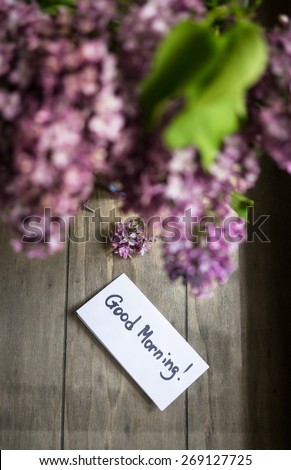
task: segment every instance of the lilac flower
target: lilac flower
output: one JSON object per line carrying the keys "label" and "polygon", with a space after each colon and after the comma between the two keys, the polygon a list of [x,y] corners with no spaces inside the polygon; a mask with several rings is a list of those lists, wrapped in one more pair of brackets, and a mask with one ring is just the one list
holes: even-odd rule
{"label": "lilac flower", "polygon": [[[42,13],[34,3],[28,5],[16,0],[0,0],[0,153],[0,208],[4,220],[13,233],[12,245],[16,251],[25,251],[29,257],[43,257],[62,248],[69,216],[75,214],[83,201],[87,200],[97,180],[107,184],[118,182],[117,194],[122,196],[124,210],[137,212],[145,219],[154,215],[178,217],[179,239],[164,244],[163,252],[166,269],[171,280],[179,278],[190,285],[194,296],[210,295],[217,285],[226,281],[234,269],[232,253],[244,239],[245,227],[240,218],[228,219],[235,216],[229,206],[233,192],[245,192],[254,185],[259,173],[256,147],[264,148],[284,168],[291,172],[290,115],[290,87],[291,27],[287,24],[284,31],[276,29],[269,35],[271,60],[268,73],[249,96],[250,121],[241,132],[226,139],[212,166],[206,171],[201,163],[200,156],[194,147],[172,151],[166,148],[162,138],[165,122],[151,134],[144,135],[138,100],[140,82],[149,71],[154,53],[160,42],[175,24],[185,19],[201,19],[206,11],[201,0],[147,0],[130,7],[126,16],[118,18],[112,0],[80,0],[73,13],[61,8],[54,18]],[[111,238],[114,253],[125,259],[149,251],[151,244],[139,217],[119,225]],[[44,236],[41,243],[24,243],[22,237],[28,233],[22,221],[32,214],[40,219],[39,226]],[[189,207],[197,220],[193,226],[193,234],[191,238],[182,219]],[[45,207],[51,208],[51,217],[63,217],[66,227],[48,223]],[[110,21],[120,19],[120,28],[112,42]],[[111,45],[117,46],[117,55],[111,51]],[[171,110],[165,121],[176,111]]]}
{"label": "lilac flower", "polygon": [[[205,212],[204,217],[207,213],[208,223],[203,225],[202,215],[197,222],[193,224],[192,231],[196,235],[191,238],[187,232],[185,223],[180,221],[175,225],[179,230],[179,239],[163,244],[163,250],[165,268],[168,273],[171,280],[174,281],[181,277],[184,283],[189,283],[192,294],[197,297],[204,297],[213,295],[214,289],[220,284],[225,284],[235,269],[235,266],[232,255],[234,251],[245,238],[245,223],[230,208],[227,204],[221,203],[215,210],[212,217],[210,212]],[[194,214],[197,214],[195,207]]]}
{"label": "lilac flower", "polygon": [[202,1],[198,0],[150,0],[140,5],[132,6],[128,15],[122,19],[121,26],[119,31],[120,55],[120,61],[122,70],[127,80],[132,80],[135,84],[146,76],[149,70],[152,58],[156,48],[161,40],[170,30],[174,26],[184,19],[195,18],[201,18],[205,12],[205,8]]}
{"label": "lilac flower", "polygon": [[184,210],[189,202],[194,203],[199,207],[203,206],[203,200],[207,199],[228,201],[232,192],[244,192],[255,184],[259,173],[258,159],[255,153],[240,134],[236,134],[226,139],[221,150],[217,155],[214,163],[208,170],[204,170],[200,162],[198,152],[193,148],[189,148],[178,150],[173,152],[169,167],[168,177],[165,192],[166,197],[172,205]]}
{"label": "lilac flower", "polygon": [[[195,148],[183,149],[177,152],[173,152],[166,148],[162,140],[164,123],[150,135],[144,136],[137,101],[139,81],[148,71],[156,48],[160,41],[175,24],[184,19],[201,18],[206,11],[202,2],[195,0],[151,0],[130,8],[129,14],[123,19],[119,32],[120,45],[119,64],[120,71],[125,83],[121,90],[123,95],[125,124],[121,139],[114,144],[107,160],[112,181],[119,180],[124,190],[123,207],[125,211],[132,210],[137,212],[145,218],[167,212],[190,190],[193,199],[200,200],[203,194],[211,192],[211,196],[219,198],[228,197],[232,191],[244,192],[254,185],[259,173],[259,168],[256,155],[252,148],[240,134],[227,139],[209,174],[203,170]],[[178,176],[171,168],[179,162],[181,170]],[[189,155],[190,162],[182,160],[185,154]]]}
{"label": "lilac flower", "polygon": [[[253,143],[242,134],[238,134],[227,139],[209,171],[203,169],[197,150],[193,147],[174,151],[167,149],[162,141],[163,123],[150,135],[143,135],[137,103],[139,81],[148,72],[154,52],[159,42],[176,22],[192,17],[200,18],[204,11],[199,2],[183,2],[164,0],[151,0],[143,5],[133,7],[121,25],[119,36],[121,51],[119,62],[120,71],[125,83],[121,89],[124,99],[125,126],[120,140],[113,145],[108,160],[112,181],[118,180],[122,184],[123,194],[122,202],[124,210],[138,212],[145,220],[153,216],[165,217],[179,214],[181,217],[190,206],[195,216],[202,217],[210,213],[219,220],[225,218],[221,213],[221,200],[230,203],[232,191],[244,192],[254,185],[259,173],[257,156],[253,148]],[[230,253],[238,244],[223,244],[223,240],[209,248],[202,237],[198,244],[190,244],[182,237],[181,241],[165,246],[165,266],[171,279],[175,278],[178,272],[185,282],[191,282],[194,294],[205,295],[218,283],[228,278],[234,268]],[[187,264],[180,263],[177,258],[190,257],[196,260],[196,273],[203,269],[204,275],[191,278]],[[213,254],[217,248],[216,267],[211,270],[211,257],[215,261]],[[219,259],[219,249],[223,251]],[[209,273],[205,266],[209,266]]]}
{"label": "lilac flower", "polygon": [[239,133],[233,135],[225,139],[224,143],[213,164],[210,168],[210,173],[213,179],[214,184],[220,185],[220,192],[227,195],[234,191],[237,192],[244,193],[255,185],[256,182],[260,173],[260,169],[257,152],[246,130],[244,130]]}
{"label": "lilac flower", "polygon": [[119,139],[124,120],[122,113],[122,100],[117,91],[117,71],[115,57],[107,50],[107,26],[114,13],[113,2],[102,0],[97,2],[83,1],[78,3],[74,14],[63,9],[53,18],[40,12],[36,4],[27,5],[19,1],[0,0],[0,150],[0,163],[3,168],[0,178],[0,210],[8,209],[3,218],[14,234],[13,246],[35,254],[50,254],[62,247],[62,243],[52,242],[36,247],[29,243],[20,243],[24,233],[23,220],[28,214],[43,217],[45,207],[51,208],[53,217],[61,217],[66,220],[77,211],[82,201],[87,199],[92,191],[97,173],[105,171],[107,154],[112,144]]}
{"label": "lilac flower", "polygon": [[139,213],[145,220],[154,215],[168,215],[173,207],[184,210],[189,201],[199,207],[206,196],[214,199],[230,201],[231,193],[234,191],[243,193],[254,185],[259,174],[258,158],[255,152],[248,144],[242,135],[238,134],[227,139],[209,171],[205,171],[201,165],[198,153],[195,148],[187,148],[171,152],[163,146],[159,132],[151,136],[143,137],[139,132],[137,127],[127,128],[127,138],[120,142],[113,148],[109,158],[112,175],[112,179],[119,179],[124,188],[123,207],[125,211],[132,210]]}
{"label": "lilac flower", "polygon": [[113,146],[110,154],[108,158],[112,181],[118,180],[121,184],[124,190],[124,196],[122,199],[123,208],[125,212],[130,210],[139,213],[144,219],[158,213],[165,202],[164,191],[165,193],[165,184],[168,171],[168,165],[171,158],[171,154],[164,146],[159,133],[149,136],[144,136],[140,127],[136,124],[132,123],[125,128],[123,132],[123,138]]}
{"label": "lilac flower", "polygon": [[250,121],[249,125],[256,137],[256,141],[257,145],[273,158],[281,168],[291,173],[291,139],[290,135],[291,121],[291,101],[290,97],[291,89],[291,21],[288,17],[283,17],[283,21],[281,26],[276,26],[267,36],[269,44],[270,56],[269,66],[266,74],[252,92],[250,96]]}
{"label": "lilac flower", "polygon": [[131,257],[132,254],[138,254],[143,255],[149,251],[151,247],[150,243],[153,239],[148,238],[143,227],[143,224],[140,218],[132,218],[129,222],[125,223],[118,223],[115,231],[111,237],[111,242],[114,253],[119,255],[121,257],[125,258]]}

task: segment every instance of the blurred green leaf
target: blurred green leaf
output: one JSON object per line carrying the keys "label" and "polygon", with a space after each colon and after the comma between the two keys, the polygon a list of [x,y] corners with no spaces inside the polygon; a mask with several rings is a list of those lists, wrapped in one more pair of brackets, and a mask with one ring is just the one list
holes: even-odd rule
{"label": "blurred green leaf", "polygon": [[194,145],[200,152],[203,166],[207,169],[214,159],[225,137],[239,129],[241,122],[246,116],[245,97],[248,89],[255,84],[264,72],[268,57],[266,44],[259,27],[250,21],[242,20],[221,35],[213,31],[206,22],[196,24],[190,21],[181,22],[162,42],[155,55],[151,72],[142,84],[141,103],[146,125],[149,128],[161,118],[168,106],[173,100],[182,99],[184,106],[173,118],[165,129],[164,136],[166,144],[171,148],[178,148]]}
{"label": "blurred green leaf", "polygon": [[231,206],[237,213],[237,214],[245,220],[248,221],[248,208],[254,206],[254,201],[248,198],[245,195],[235,192],[233,193],[232,194],[231,202]]}
{"label": "blurred green leaf", "polygon": [[196,77],[184,86],[184,98],[186,98],[186,105],[171,121],[165,131],[164,135],[167,145],[172,148],[179,148],[194,145],[199,149],[203,166],[207,169],[213,161],[225,137],[239,129],[242,120],[246,115],[245,98],[247,91],[260,77],[264,71],[267,63],[267,49],[264,40],[258,27],[252,23],[243,22],[234,26],[224,37],[217,39],[223,46],[216,49],[217,54],[206,74],[199,74],[204,79],[197,83]]}
{"label": "blurred green leaf", "polygon": [[215,8],[223,5],[232,6],[234,5],[243,9],[247,9],[247,10],[251,9],[254,10],[258,8],[264,0],[204,0],[204,2],[208,8],[213,9]]}
{"label": "blurred green leaf", "polygon": [[206,101],[210,101],[218,99],[222,96],[228,96],[239,93],[243,93],[249,88],[254,85],[261,76],[265,69],[267,63],[268,55],[266,43],[258,26],[251,22],[244,21],[237,24],[222,37],[223,47],[219,49],[216,62],[213,68],[209,70],[208,77],[206,77],[201,90],[200,100]]}
{"label": "blurred green leaf", "polygon": [[237,129],[238,114],[237,110],[243,108],[244,103],[240,101],[240,97],[233,98],[217,100],[207,104],[201,105],[192,102],[187,109],[185,109],[175,117],[165,131],[165,140],[171,147],[178,148],[193,145],[199,149],[204,167],[208,168],[213,161],[221,144],[222,138],[227,135],[233,132]]}
{"label": "blurred green leaf", "polygon": [[161,109],[161,105],[166,104],[165,101],[178,94],[182,95],[185,88],[189,82],[193,84],[197,84],[201,81],[201,76],[206,73],[217,53],[217,44],[213,35],[205,24],[195,24],[190,21],[184,21],[176,26],[166,38],[162,42],[158,49],[153,61],[151,72],[142,84],[141,104],[146,122],[150,123],[153,118]]}
{"label": "blurred green leaf", "polygon": [[77,0],[37,0],[37,1],[41,7],[42,10],[47,13],[54,14],[57,12],[58,8],[62,7],[63,6],[70,8],[74,8],[76,1]]}

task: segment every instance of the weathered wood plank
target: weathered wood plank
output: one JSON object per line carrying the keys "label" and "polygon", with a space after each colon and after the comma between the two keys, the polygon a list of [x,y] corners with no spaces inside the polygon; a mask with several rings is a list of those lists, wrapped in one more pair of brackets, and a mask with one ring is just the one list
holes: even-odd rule
{"label": "weathered wood plank", "polygon": [[[184,336],[185,334],[185,290],[183,286],[177,286],[173,289],[161,267],[160,254],[157,246],[145,257],[128,261],[119,259],[115,256],[103,245],[92,239],[86,244],[71,244],[70,257],[70,278],[67,347],[67,361],[65,413],[65,448],[76,449],[159,449],[184,448],[186,435],[185,422],[185,396],[181,396],[165,412],[160,412],[132,380],[98,342],[75,315],[75,309],[124,271]],[[111,197],[101,195],[90,204],[94,207],[101,207],[104,216],[117,204]],[[78,222],[81,231],[82,214]]]}
{"label": "weathered wood plank", "polygon": [[189,294],[188,299],[189,311],[188,316],[189,326],[188,337],[190,344],[196,348],[209,365],[209,371],[203,376],[188,391],[188,401],[189,449],[240,449],[245,447],[245,417],[244,402],[245,398],[242,371],[241,322],[239,273],[237,271],[227,284],[218,288],[214,297],[209,299],[196,300]]}
{"label": "weathered wood plank", "polygon": [[291,407],[290,403],[291,387],[290,369],[291,365],[291,321],[290,317],[291,307],[291,252],[288,246],[291,228],[291,207],[290,176],[279,170],[273,162],[266,160],[260,180],[253,196],[256,201],[256,218],[263,214],[270,215],[270,220],[261,226],[270,239],[270,243],[261,243],[258,239],[253,243],[247,244],[241,254],[242,320],[242,333],[244,353],[244,377],[246,385],[245,403],[248,413],[247,446],[256,449],[290,449],[289,426],[291,415]]}
{"label": "weathered wood plank", "polygon": [[266,159],[260,180],[251,197],[256,201],[255,218],[266,213],[271,216],[270,220],[262,226],[272,243],[262,243],[258,239],[253,243],[248,243],[241,249],[239,259],[240,269],[232,277],[229,283],[219,289],[215,297],[209,300],[196,301],[189,295],[189,341],[206,355],[210,368],[208,375],[201,378],[199,387],[192,386],[189,392],[189,448],[224,449],[266,449],[289,448],[288,427],[291,415],[290,397],[291,389],[290,371],[291,359],[291,349],[290,344],[291,322],[290,318],[291,304],[290,286],[291,282],[291,253],[286,244],[286,234],[290,233],[291,225],[291,208],[290,177],[282,172],[271,162]]}
{"label": "weathered wood plank", "polygon": [[[291,332],[291,296],[290,292],[291,280],[291,252],[288,246],[291,228],[291,209],[290,176],[281,170],[269,159],[264,156],[262,173],[258,184],[251,195],[256,202],[256,216],[263,214],[270,215],[270,220],[263,227],[272,243],[262,243],[257,240],[252,244],[247,244],[241,251],[240,262],[241,284],[242,340],[244,362],[243,374],[246,388],[245,405],[247,412],[246,447],[257,449],[290,449],[289,426],[291,415],[290,395],[291,391],[291,378],[290,374],[291,358],[290,336]],[[261,16],[266,24],[275,24],[278,14],[291,14],[291,5],[289,0],[279,0],[275,2],[268,1],[263,2],[261,9]]]}
{"label": "weathered wood plank", "polygon": [[1,286],[0,317],[0,355],[1,359],[0,376],[0,449],[59,449],[61,444],[63,365],[65,299],[66,289],[66,251],[46,261],[30,261],[23,256],[14,254],[8,245],[7,236],[3,228],[0,228],[0,258],[1,262],[0,279]]}

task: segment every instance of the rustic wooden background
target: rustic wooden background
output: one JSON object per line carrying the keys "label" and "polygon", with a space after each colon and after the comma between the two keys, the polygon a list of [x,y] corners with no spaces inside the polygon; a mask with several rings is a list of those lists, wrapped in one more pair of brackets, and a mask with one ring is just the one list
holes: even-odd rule
{"label": "rustic wooden background", "polygon": [[[115,258],[105,246],[95,241],[92,232],[88,243],[68,243],[63,252],[46,261],[29,261],[21,255],[15,255],[9,247],[7,234],[1,229],[0,238],[1,284],[0,313],[0,448],[6,449],[290,449],[289,426],[291,415],[291,251],[290,247],[291,215],[290,177],[266,159],[259,183],[253,195],[256,200],[256,215],[267,214],[271,216],[265,228],[272,243],[248,243],[241,249],[238,260],[239,268],[227,285],[220,287],[213,299],[197,301],[190,296],[183,285],[169,283],[162,269],[158,246],[143,258],[126,261]],[[75,316],[75,310],[122,272],[126,273],[210,365],[210,369],[166,410],[161,413]],[[112,197],[100,192],[90,206],[101,207],[104,215],[116,205]],[[84,212],[80,212],[76,229],[80,235],[84,229]]]}

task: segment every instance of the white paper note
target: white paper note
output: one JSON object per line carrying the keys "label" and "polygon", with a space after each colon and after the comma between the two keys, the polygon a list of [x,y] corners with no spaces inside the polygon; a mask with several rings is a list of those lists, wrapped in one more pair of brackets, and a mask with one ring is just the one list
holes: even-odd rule
{"label": "white paper note", "polygon": [[208,365],[204,361],[155,307],[126,275],[122,274],[77,311],[79,317],[91,331],[103,344],[146,393],[162,411],[208,369]]}

